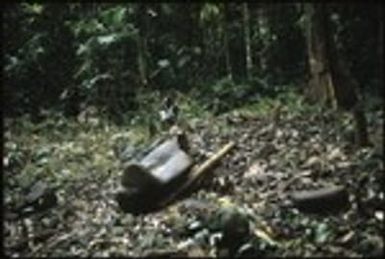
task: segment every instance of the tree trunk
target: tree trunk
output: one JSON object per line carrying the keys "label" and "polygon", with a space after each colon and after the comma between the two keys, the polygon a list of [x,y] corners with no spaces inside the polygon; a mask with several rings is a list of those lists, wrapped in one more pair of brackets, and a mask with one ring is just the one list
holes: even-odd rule
{"label": "tree trunk", "polygon": [[337,107],[334,101],[334,93],[332,84],[330,66],[327,57],[325,28],[324,15],[324,11],[321,5],[307,3],[305,6],[305,12],[308,20],[306,30],[306,34],[308,55],[310,72],[310,76],[308,97],[313,101],[317,100],[321,100],[322,103],[332,103],[333,107]]}
{"label": "tree trunk", "polygon": [[379,92],[381,95],[382,97],[384,94],[384,88],[383,79],[384,81],[383,72],[384,74],[383,69],[384,69],[383,64],[383,47],[384,49],[383,40],[383,8],[380,8],[383,6],[379,6],[378,8],[379,16],[378,18],[379,20],[378,42],[378,49],[379,65],[380,81],[379,88]]}
{"label": "tree trunk", "polygon": [[233,79],[231,63],[230,56],[229,42],[228,35],[228,23],[227,18],[228,6],[227,4],[223,4],[223,27],[224,39],[225,51],[226,69],[227,78],[232,81]]}
{"label": "tree trunk", "polygon": [[246,71],[247,77],[250,81],[252,75],[253,65],[251,51],[251,38],[250,34],[251,34],[250,22],[250,18],[248,4],[246,1],[244,4],[243,2],[243,16],[244,30],[244,35],[246,62]]}
{"label": "tree trunk", "polygon": [[260,3],[259,5],[258,3],[257,16],[258,35],[261,43],[261,47],[259,52],[258,53],[258,68],[260,72],[260,74],[264,74],[266,71],[267,65],[266,52],[268,47],[268,43],[266,40],[262,40],[264,39],[265,30],[267,29],[268,24],[266,14],[266,10],[267,6],[266,5],[265,7],[263,3]]}
{"label": "tree trunk", "polygon": [[137,44],[138,54],[137,58],[138,66],[138,70],[140,78],[141,83],[145,88],[148,84],[147,73],[147,58],[146,60],[147,52],[147,42],[146,38],[147,28],[147,15],[146,8],[145,4],[139,4],[139,8],[138,15],[137,17],[139,26],[138,27],[139,31],[137,37]]}
{"label": "tree trunk", "polygon": [[367,124],[362,102],[360,100],[360,96],[358,83],[351,74],[345,61],[338,51],[330,34],[329,25],[327,18],[327,10],[325,4],[306,4],[305,9],[309,19],[307,30],[308,50],[311,79],[309,83],[311,97],[316,98],[325,103],[331,103],[333,108],[337,108],[352,112],[355,123],[356,137],[355,142],[360,146],[364,146],[368,144]]}

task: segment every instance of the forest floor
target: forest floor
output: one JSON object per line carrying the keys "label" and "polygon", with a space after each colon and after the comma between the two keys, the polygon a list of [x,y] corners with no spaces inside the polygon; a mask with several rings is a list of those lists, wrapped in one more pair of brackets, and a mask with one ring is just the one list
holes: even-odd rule
{"label": "forest floor", "polygon": [[[198,150],[194,158],[199,164],[229,141],[235,141],[236,146],[202,182],[199,188],[189,196],[157,212],[136,216],[121,212],[112,197],[119,186],[123,159],[131,156],[123,152],[134,153],[151,143],[141,127],[114,126],[98,120],[80,123],[57,116],[36,125],[24,118],[5,121],[3,166],[4,170],[4,246],[5,254],[12,256],[142,256],[150,255],[213,256],[223,255],[240,256],[363,256],[380,255],[383,250],[383,177],[384,170],[382,144],[383,111],[367,111],[369,136],[373,145],[361,149],[353,145],[353,121],[349,114],[325,110],[300,108],[295,110],[284,106],[281,110],[269,109],[263,115],[240,109],[217,116],[189,119],[190,129],[188,136],[193,150]],[[349,196],[349,206],[337,212],[326,215],[302,212],[290,202],[290,193],[297,190],[315,189],[332,185],[343,185]],[[32,185],[39,180],[45,182],[54,192],[58,200],[48,209],[18,217],[12,216],[13,209],[24,200]],[[245,216],[249,228],[235,251],[228,251],[221,239],[224,230],[218,222],[218,213],[230,208]]]}

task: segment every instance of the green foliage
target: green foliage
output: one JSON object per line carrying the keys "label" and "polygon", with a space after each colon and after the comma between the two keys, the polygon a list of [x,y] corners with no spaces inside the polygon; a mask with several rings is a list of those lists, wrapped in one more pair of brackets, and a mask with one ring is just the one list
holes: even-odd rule
{"label": "green foliage", "polygon": [[250,101],[251,96],[247,96],[247,94],[252,92],[252,86],[249,84],[237,85],[231,80],[224,78],[219,80],[212,85],[209,85],[201,88],[201,90],[197,97],[204,107],[212,111],[216,114],[222,113],[243,103]]}
{"label": "green foliage", "polygon": [[119,113],[123,109],[130,109],[133,103],[133,89],[124,84],[128,78],[124,78],[125,61],[122,57],[126,52],[125,44],[129,41],[135,42],[138,32],[134,25],[126,22],[128,12],[126,7],[119,6],[115,6],[102,11],[95,17],[85,22],[81,20],[72,24],[72,28],[75,35],[84,40],[79,42],[76,53],[80,62],[79,68],[73,77],[80,82],[80,90],[85,97],[84,102],[86,106],[90,105],[94,105],[107,111],[108,114]]}
{"label": "green foliage", "polygon": [[[206,110],[222,113],[245,103],[253,102],[264,96],[274,97],[284,88],[291,88],[290,84],[306,80],[307,56],[303,25],[309,22],[303,14],[303,4],[249,4],[250,18],[252,61],[253,59],[252,80],[246,81],[244,29],[242,5],[232,4],[208,3],[181,5],[176,3],[148,4],[131,3],[125,4],[101,4],[12,3],[4,6],[4,95],[6,116],[14,116],[29,113],[34,122],[46,117],[43,111],[49,109],[59,111],[66,115],[77,115],[89,106],[95,106],[102,115],[117,122],[122,121],[125,113],[132,113],[141,109],[140,93],[144,85],[140,70],[144,69],[148,91],[159,90],[163,93],[173,90],[184,92],[196,89],[196,101]],[[353,5],[346,9],[344,5],[328,5],[332,32],[339,49],[349,61],[349,65],[364,89],[372,89],[381,86],[379,50],[379,14],[375,5],[365,8],[360,5]],[[234,82],[228,79],[229,65]],[[364,44],[356,38],[365,38]],[[228,47],[224,42],[228,37]],[[228,55],[230,65],[226,62]],[[285,85],[281,88],[275,85]],[[368,10],[369,14],[361,10]]]}
{"label": "green foliage", "polygon": [[[68,26],[64,22],[67,18],[69,11],[65,6],[59,9],[57,5],[53,4],[42,5],[38,4],[10,4],[8,12],[5,16],[4,27],[4,32],[7,39],[5,51],[5,67],[6,75],[5,79],[6,105],[6,110],[7,114],[11,113],[30,112],[34,117],[38,116],[40,108],[57,108],[56,103],[60,93],[66,86],[69,82],[68,75],[71,75],[71,67],[74,61],[73,48],[73,44]],[[67,44],[61,44],[61,40],[67,42]],[[42,104],[41,100],[46,100]]]}
{"label": "green foliage", "polygon": [[200,12],[200,21],[203,23],[208,22],[212,22],[219,18],[221,14],[221,10],[219,5],[217,4],[209,3],[205,3],[202,7],[201,11]]}

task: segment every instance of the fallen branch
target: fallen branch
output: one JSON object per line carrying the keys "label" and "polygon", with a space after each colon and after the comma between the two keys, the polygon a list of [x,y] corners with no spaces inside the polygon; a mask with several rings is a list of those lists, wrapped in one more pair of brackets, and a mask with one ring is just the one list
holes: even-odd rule
{"label": "fallen branch", "polygon": [[220,150],[208,159],[202,164],[193,168],[186,182],[180,187],[170,196],[161,203],[161,207],[165,206],[172,202],[173,201],[182,193],[196,181],[203,173],[207,172],[225,155],[235,146],[235,143],[231,141],[220,149]]}

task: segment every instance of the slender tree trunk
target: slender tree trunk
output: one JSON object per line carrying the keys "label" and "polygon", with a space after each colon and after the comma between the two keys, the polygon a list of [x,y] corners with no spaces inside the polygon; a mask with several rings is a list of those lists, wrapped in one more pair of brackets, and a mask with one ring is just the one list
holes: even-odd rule
{"label": "slender tree trunk", "polygon": [[384,74],[383,69],[384,71],[383,60],[383,50],[384,46],[383,41],[383,28],[384,30],[383,23],[383,9],[381,5],[380,4],[378,8],[379,16],[378,18],[379,20],[378,42],[378,51],[379,63],[380,71],[379,69],[380,75],[380,82],[379,86],[380,90],[379,92],[383,97],[384,93]]}
{"label": "slender tree trunk", "polygon": [[261,40],[264,38],[265,30],[266,30],[268,26],[266,14],[265,12],[267,7],[262,4],[264,3],[260,3],[259,5],[258,3],[257,16],[257,22],[258,34],[261,44],[261,48],[259,52],[258,53],[258,68],[260,72],[260,74],[263,74],[266,70],[267,66],[266,53],[267,47],[267,43],[265,40]]}
{"label": "slender tree trunk", "polygon": [[[214,78],[214,74],[216,70],[211,63],[213,62],[213,60],[214,56],[211,48],[213,44],[212,37],[212,33],[211,24],[209,24],[205,21],[201,21],[201,31],[203,46],[203,58],[202,63],[201,70],[200,70],[203,75],[204,79],[202,80],[209,80],[213,78]],[[206,4],[202,4],[201,8],[199,12],[203,12]]]}
{"label": "slender tree trunk", "polygon": [[229,31],[228,24],[227,16],[228,10],[228,6],[225,2],[225,4],[223,4],[223,27],[224,39],[225,51],[226,69],[227,78],[232,81],[233,79],[231,63],[230,56],[229,42],[228,35],[228,29]]}
{"label": "slender tree trunk", "polygon": [[243,4],[243,13],[244,33],[245,50],[246,56],[246,71],[247,77],[250,81],[252,74],[253,66],[251,50],[251,38],[250,33],[251,35],[250,20],[250,16],[249,12],[248,3],[246,2],[244,3]]}
{"label": "slender tree trunk", "polygon": [[139,27],[138,25],[139,32],[137,36],[137,41],[138,57],[137,55],[138,63],[138,70],[140,78],[141,83],[145,88],[148,84],[147,73],[147,58],[146,60],[147,52],[147,42],[146,38],[147,28],[147,17],[146,8],[145,4],[139,4],[139,10],[137,18],[138,19]]}

